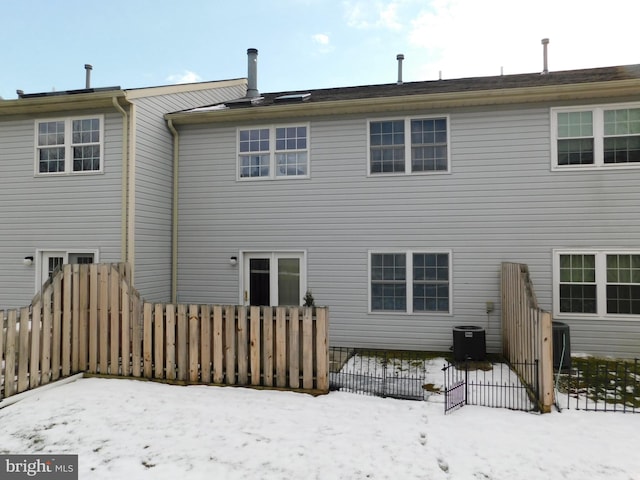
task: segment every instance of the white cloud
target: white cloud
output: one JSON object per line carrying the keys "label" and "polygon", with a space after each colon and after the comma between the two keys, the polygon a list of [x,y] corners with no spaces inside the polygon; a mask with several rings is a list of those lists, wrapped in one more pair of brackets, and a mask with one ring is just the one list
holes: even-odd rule
{"label": "white cloud", "polygon": [[343,3],[347,25],[351,27],[360,29],[381,28],[393,30],[398,30],[402,29],[402,25],[399,20],[398,7],[402,4],[408,2],[401,0],[388,1],[376,0],[345,0]]}
{"label": "white cloud", "polygon": [[[432,0],[428,6],[415,9],[406,32],[406,39],[412,53],[424,61],[420,67],[413,67],[419,79],[437,79],[441,70],[443,79],[481,75],[499,75],[503,66],[505,74],[543,71],[543,57],[542,38],[549,37],[549,70],[559,70],[603,66],[637,62],[635,15],[631,15],[631,9],[640,14],[640,5],[622,0],[610,0],[611,5],[604,8],[589,0],[538,0],[527,5],[511,0]],[[625,15],[620,15],[620,9],[614,6],[627,6]],[[412,57],[407,55],[406,67],[410,68]]]}
{"label": "white cloud", "polygon": [[329,37],[325,34],[316,34],[312,36],[312,38],[315,43],[319,44],[324,46],[329,45],[330,41]]}
{"label": "white cloud", "polygon": [[198,82],[202,81],[202,79],[197,73],[187,70],[180,74],[173,74],[167,77],[167,81],[177,84],[191,83]]}
{"label": "white cloud", "polygon": [[325,54],[333,51],[333,46],[331,45],[330,38],[327,34],[320,33],[312,35],[312,40],[317,46],[317,51],[322,54]]}

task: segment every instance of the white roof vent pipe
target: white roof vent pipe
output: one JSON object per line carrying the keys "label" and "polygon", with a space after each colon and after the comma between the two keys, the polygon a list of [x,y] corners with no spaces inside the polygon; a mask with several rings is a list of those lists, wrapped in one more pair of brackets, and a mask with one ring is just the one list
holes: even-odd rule
{"label": "white roof vent pipe", "polygon": [[91,75],[92,65],[88,64],[85,64],[84,67],[86,71],[86,76],[85,87],[86,89],[90,89],[91,87]]}
{"label": "white roof vent pipe", "polygon": [[404,55],[402,54],[398,54],[396,58],[397,58],[398,64],[398,77],[397,84],[400,85],[403,83],[402,76],[402,63],[404,59]]}
{"label": "white roof vent pipe", "polygon": [[547,74],[549,73],[548,68],[548,48],[549,40],[548,38],[544,38],[541,42],[543,46],[543,68],[542,75]]}
{"label": "white roof vent pipe", "polygon": [[248,83],[246,97],[253,98],[258,97],[259,93],[257,87],[257,62],[258,50],[254,48],[250,48],[247,50],[248,62]]}

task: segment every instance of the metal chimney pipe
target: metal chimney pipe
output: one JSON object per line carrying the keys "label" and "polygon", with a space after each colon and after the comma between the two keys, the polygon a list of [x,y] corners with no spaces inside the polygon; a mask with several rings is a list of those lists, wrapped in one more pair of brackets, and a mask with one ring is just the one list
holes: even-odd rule
{"label": "metal chimney pipe", "polygon": [[402,54],[398,54],[396,58],[397,58],[398,64],[398,77],[397,84],[399,85],[403,83],[402,76],[402,62],[404,59],[404,55]]}
{"label": "metal chimney pipe", "polygon": [[86,71],[86,78],[85,87],[86,89],[90,89],[92,65],[88,64],[85,64],[84,67]]}
{"label": "metal chimney pipe", "polygon": [[542,74],[548,74],[548,56],[547,52],[548,48],[549,40],[548,38],[544,38],[541,42],[543,46],[543,69]]}
{"label": "metal chimney pipe", "polygon": [[257,60],[258,50],[254,48],[250,48],[247,50],[248,60],[248,83],[246,96],[250,98],[258,97],[259,93],[257,87]]}

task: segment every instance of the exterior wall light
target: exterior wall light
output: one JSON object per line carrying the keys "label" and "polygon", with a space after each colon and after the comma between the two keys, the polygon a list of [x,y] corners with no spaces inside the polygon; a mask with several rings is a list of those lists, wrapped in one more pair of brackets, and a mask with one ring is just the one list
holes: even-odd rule
{"label": "exterior wall light", "polygon": [[231,256],[229,260],[230,265],[233,266],[237,265],[238,260],[236,256]]}
{"label": "exterior wall light", "polygon": [[26,266],[31,266],[33,263],[34,257],[32,256],[25,256],[23,260],[23,264]]}

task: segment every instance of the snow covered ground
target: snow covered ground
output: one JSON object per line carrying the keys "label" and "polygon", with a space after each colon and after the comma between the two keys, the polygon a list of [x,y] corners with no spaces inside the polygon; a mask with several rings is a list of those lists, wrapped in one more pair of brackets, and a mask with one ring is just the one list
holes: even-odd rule
{"label": "snow covered ground", "polygon": [[141,381],[87,378],[45,391],[34,391],[29,397],[0,410],[0,453],[36,453],[79,454],[80,479],[330,479],[494,479],[525,480],[582,479],[640,480],[640,415],[591,412],[568,410],[545,415],[469,406],[445,416],[436,395],[426,402],[386,399],[336,392],[318,397],[295,393],[205,386],[180,387]]}

